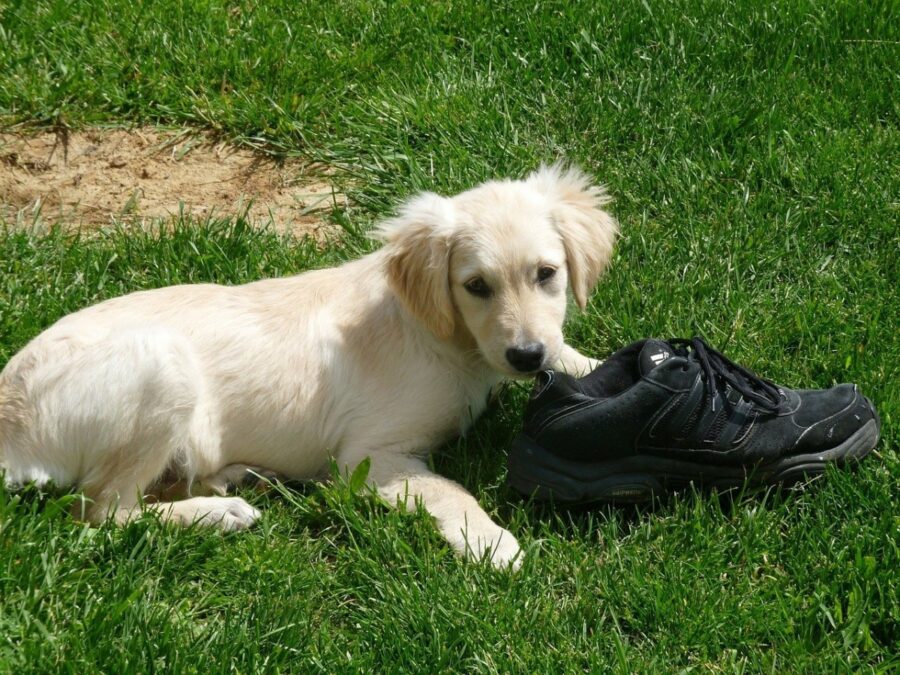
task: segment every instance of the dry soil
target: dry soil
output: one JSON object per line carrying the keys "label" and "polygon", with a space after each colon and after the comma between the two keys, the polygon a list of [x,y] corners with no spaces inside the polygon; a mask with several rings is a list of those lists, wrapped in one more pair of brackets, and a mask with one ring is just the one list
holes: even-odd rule
{"label": "dry soil", "polygon": [[343,205],[347,199],[333,190],[321,168],[298,160],[278,161],[250,150],[218,142],[192,132],[142,128],[138,129],[96,129],[80,132],[45,132],[35,135],[0,133],[0,221],[27,225],[61,223],[70,227],[99,227],[117,221],[145,225],[184,212],[200,217],[244,213],[255,224],[271,224],[278,230],[301,234],[323,235],[326,230],[324,215],[335,206]]}

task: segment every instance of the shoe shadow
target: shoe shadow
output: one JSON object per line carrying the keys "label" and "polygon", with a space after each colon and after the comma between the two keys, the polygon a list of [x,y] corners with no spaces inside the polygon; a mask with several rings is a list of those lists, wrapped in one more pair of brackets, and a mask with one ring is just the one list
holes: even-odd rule
{"label": "shoe shadow", "polygon": [[509,488],[499,512],[505,522],[517,522],[518,527],[523,527],[534,537],[546,536],[548,531],[560,536],[588,537],[602,525],[614,524],[619,537],[626,537],[635,529],[643,526],[651,519],[681,516],[698,508],[726,519],[731,519],[748,506],[772,510],[788,506],[817,481],[809,481],[790,485],[763,487],[747,485],[726,490],[703,489],[692,486],[655,495],[651,500],[639,502],[599,502],[576,504],[563,504],[529,498],[522,499]]}

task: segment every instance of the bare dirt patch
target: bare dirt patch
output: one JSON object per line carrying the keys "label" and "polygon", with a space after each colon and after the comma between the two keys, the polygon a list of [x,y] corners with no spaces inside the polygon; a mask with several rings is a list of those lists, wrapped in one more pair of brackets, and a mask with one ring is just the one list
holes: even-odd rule
{"label": "bare dirt patch", "polygon": [[297,234],[323,234],[325,212],[346,202],[346,197],[335,192],[321,168],[295,160],[277,161],[247,149],[239,148],[190,132],[143,128],[130,130],[116,129],[30,135],[0,133],[0,218],[9,223],[60,223],[74,227],[99,227],[119,220],[142,225],[183,212],[199,217],[245,214],[253,223],[273,224],[276,229]]}

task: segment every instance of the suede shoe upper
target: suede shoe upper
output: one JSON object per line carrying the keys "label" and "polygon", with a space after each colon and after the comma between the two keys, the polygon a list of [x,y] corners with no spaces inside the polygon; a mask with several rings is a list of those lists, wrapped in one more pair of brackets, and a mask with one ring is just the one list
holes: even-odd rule
{"label": "suede shoe upper", "polygon": [[697,338],[690,340],[641,340],[615,353],[595,371],[579,380],[557,371],[540,373],[526,410],[524,434],[564,459],[580,461],[621,458],[636,454],[664,456],[718,464],[741,464],[771,461],[785,454],[810,453],[841,444],[869,420],[877,417],[869,401],[850,383],[823,390],[793,390],[770,383],[724,357]]}

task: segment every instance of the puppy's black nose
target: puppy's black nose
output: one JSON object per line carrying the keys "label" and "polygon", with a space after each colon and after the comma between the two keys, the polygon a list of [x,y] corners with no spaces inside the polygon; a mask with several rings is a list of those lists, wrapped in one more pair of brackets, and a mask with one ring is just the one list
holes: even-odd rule
{"label": "puppy's black nose", "polygon": [[521,372],[530,372],[538,370],[541,366],[544,356],[544,347],[542,343],[534,342],[520,347],[510,348],[506,350],[506,357],[509,363],[517,370]]}

